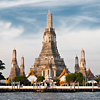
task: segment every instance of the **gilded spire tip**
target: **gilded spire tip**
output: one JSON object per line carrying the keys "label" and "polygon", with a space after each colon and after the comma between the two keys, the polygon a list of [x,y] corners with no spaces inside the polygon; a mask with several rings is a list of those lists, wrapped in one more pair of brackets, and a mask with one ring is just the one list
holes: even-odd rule
{"label": "gilded spire tip", "polygon": [[50,7],[49,9],[49,13],[51,13]]}

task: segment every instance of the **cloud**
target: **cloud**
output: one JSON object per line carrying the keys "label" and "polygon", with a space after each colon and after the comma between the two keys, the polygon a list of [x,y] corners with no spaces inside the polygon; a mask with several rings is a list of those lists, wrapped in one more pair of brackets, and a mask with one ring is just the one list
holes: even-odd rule
{"label": "cloud", "polygon": [[[37,0],[13,0],[15,1],[11,0],[3,0],[1,1],[0,2],[0,8],[7,8],[20,6],[27,5],[31,4],[29,5],[33,4],[43,2],[47,0],[41,0],[43,1]],[[9,6],[8,4],[9,2]]]}
{"label": "cloud", "polygon": [[100,19],[98,18],[91,17],[87,16],[76,16],[76,18],[74,18],[78,21],[85,21],[96,22],[100,22]]}
{"label": "cloud", "polygon": [[4,40],[14,38],[20,36],[24,31],[23,27],[22,26],[14,27],[11,22],[0,21],[0,38],[2,39],[6,39]]}
{"label": "cloud", "polygon": [[36,21],[36,19],[24,17],[18,17],[20,18],[16,18],[22,21],[27,23],[32,24]]}
{"label": "cloud", "polygon": [[[81,16],[77,15],[73,15],[75,16],[71,16],[67,17],[69,16],[58,17],[54,18],[57,19],[55,20],[59,22],[56,22],[60,24],[56,24],[57,29],[56,27],[57,31],[58,29],[59,34],[63,34],[67,33],[65,34],[71,34],[69,33],[73,32],[73,29],[75,31],[84,30],[82,29],[88,30],[89,29],[90,30],[95,29],[95,30],[99,28],[100,26],[100,18],[90,17],[88,14],[87,16],[83,15],[84,16],[80,15]],[[66,31],[63,33],[60,31],[62,31]]]}
{"label": "cloud", "polygon": [[39,6],[45,7],[44,6],[46,7],[49,6],[49,7],[56,6],[64,6],[67,5],[65,6],[74,5],[80,5],[89,4],[93,4],[98,2],[98,0],[94,0],[96,1],[92,0],[91,1],[89,0],[85,1],[79,0],[74,0],[76,1],[70,0],[61,0],[63,1],[59,0],[1,0],[0,2],[0,6],[1,10],[3,8],[15,7],[28,5],[27,6],[29,5],[37,7],[36,6],[40,7]]}
{"label": "cloud", "polygon": [[[74,59],[77,54],[79,58],[81,57],[81,53],[82,47],[85,51],[86,55],[86,60],[87,64],[86,66],[87,68],[91,68],[92,69],[94,74],[98,74],[100,69],[99,68],[99,61],[97,60],[100,60],[100,56],[98,55],[100,52],[100,47],[98,46],[100,42],[100,28],[91,28],[87,27],[87,24],[86,27],[83,27],[79,28],[80,22],[81,21],[76,22],[78,21],[73,21],[73,18],[72,20],[74,24],[69,25],[69,28],[68,25],[66,25],[70,23],[67,23],[65,19],[63,19],[63,22],[61,19],[59,24],[60,26],[56,28],[58,48],[61,55],[64,59],[66,64],[71,72],[75,72],[74,71],[75,62]],[[93,18],[87,18],[81,17],[80,19],[84,21],[84,20],[96,21],[96,22],[98,21],[94,19],[92,20],[91,19]]]}
{"label": "cloud", "polygon": [[[60,47],[62,48],[62,50],[70,49],[71,50],[79,49],[78,50],[83,48],[87,48],[89,50],[93,50],[95,51],[99,49],[93,49],[96,48],[98,48],[98,43],[100,42],[99,37],[100,39],[100,28],[99,28],[100,26],[93,26],[93,28],[89,27],[91,26],[90,24],[84,24],[85,20],[87,23],[91,22],[95,22],[96,23],[100,22],[100,19],[99,18],[95,18],[87,16],[75,16],[71,17],[63,17],[59,19],[58,17],[57,19],[59,24],[55,27],[57,27],[56,30],[56,31],[58,35],[57,37],[58,37],[60,41],[62,37],[63,38],[62,44],[61,43],[60,46],[62,46],[63,43],[64,44],[68,45],[67,46],[69,48],[66,48],[66,46],[63,47],[65,48]],[[94,46],[94,48],[92,47]],[[66,41],[68,42],[65,42]]]}

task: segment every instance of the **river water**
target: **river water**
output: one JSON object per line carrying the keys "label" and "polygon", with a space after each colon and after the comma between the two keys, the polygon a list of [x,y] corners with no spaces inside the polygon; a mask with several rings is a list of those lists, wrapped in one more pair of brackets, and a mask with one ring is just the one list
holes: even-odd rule
{"label": "river water", "polygon": [[15,92],[13,93],[0,93],[0,100],[100,100],[100,92],[81,92],[77,93],[79,92],[73,93],[40,93],[26,92]]}

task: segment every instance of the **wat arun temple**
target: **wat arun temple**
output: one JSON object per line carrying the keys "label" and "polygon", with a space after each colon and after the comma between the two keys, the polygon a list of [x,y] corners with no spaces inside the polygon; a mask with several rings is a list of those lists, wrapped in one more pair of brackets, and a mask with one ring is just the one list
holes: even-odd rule
{"label": "wat arun temple", "polygon": [[30,71],[33,70],[36,76],[45,76],[43,77],[49,76],[53,78],[57,78],[65,68],[66,72],[68,72],[68,70],[65,65],[63,58],[61,58],[57,48],[57,44],[56,37],[55,29],[53,27],[52,13],[51,13],[49,8],[49,11],[47,15],[47,29],[46,27],[44,33],[43,38],[43,42],[42,42],[43,44],[42,49],[40,53],[38,58],[36,58],[34,64],[30,70]]}

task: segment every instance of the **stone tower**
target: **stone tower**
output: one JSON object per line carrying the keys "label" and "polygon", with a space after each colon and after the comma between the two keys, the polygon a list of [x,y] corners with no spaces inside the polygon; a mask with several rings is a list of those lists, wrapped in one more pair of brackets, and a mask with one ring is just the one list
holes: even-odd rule
{"label": "stone tower", "polygon": [[49,8],[49,13],[47,15],[47,27],[44,32],[43,38],[43,42],[42,42],[43,44],[41,52],[38,58],[36,58],[34,64],[30,70],[33,69],[35,74],[38,76],[42,76],[46,77],[46,76],[48,72],[48,75],[54,78],[58,77],[60,75],[64,68],[65,68],[67,72],[68,72],[68,71],[65,65],[63,58],[61,58],[57,48],[57,43],[56,38],[55,29],[53,28],[52,15],[50,11],[50,10]]}
{"label": "stone tower", "polygon": [[86,70],[86,65],[85,56],[85,52],[82,48],[81,55],[80,65],[79,72],[81,72],[85,78],[87,77]]}
{"label": "stone tower", "polygon": [[12,61],[11,65],[12,63],[11,70],[10,75],[9,76],[10,81],[11,80],[16,76],[20,75],[20,70],[17,62],[16,51],[14,48],[13,52]]}
{"label": "stone tower", "polygon": [[79,69],[78,57],[76,55],[75,60],[75,73],[77,73]]}
{"label": "stone tower", "polygon": [[24,70],[25,66],[24,68],[24,57],[22,55],[21,60],[20,70],[20,74],[21,76],[25,75]]}

